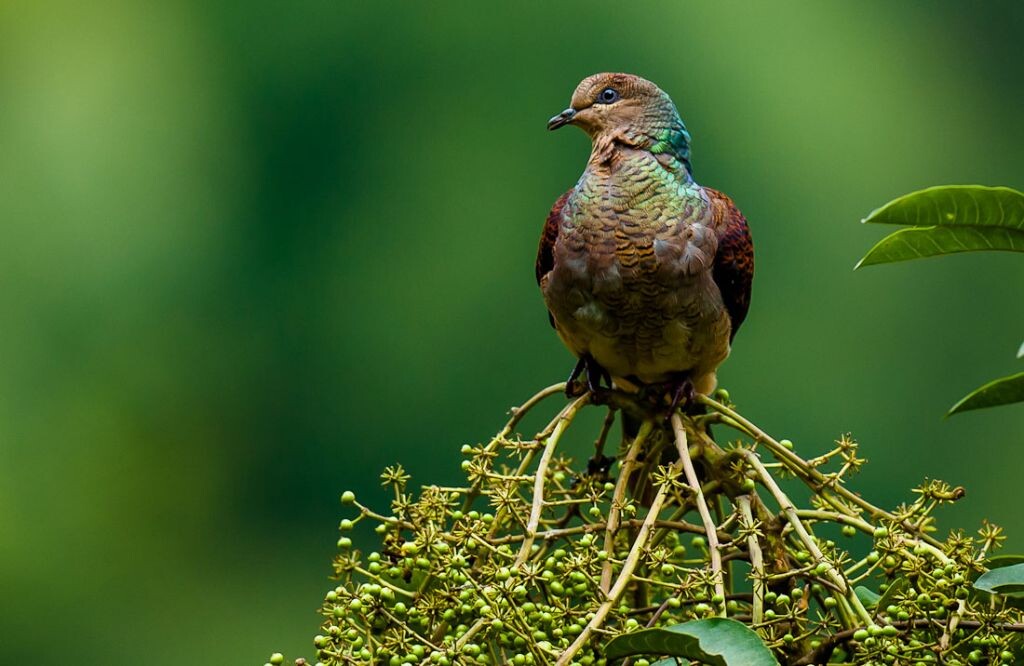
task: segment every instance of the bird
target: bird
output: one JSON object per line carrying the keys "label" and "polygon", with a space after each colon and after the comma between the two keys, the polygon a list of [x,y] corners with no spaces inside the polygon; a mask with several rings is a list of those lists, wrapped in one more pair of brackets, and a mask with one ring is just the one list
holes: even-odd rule
{"label": "bird", "polygon": [[639,76],[623,73],[597,73],[582,80],[573,92],[570,106],[547,121],[549,131],[573,124],[591,138],[590,158],[576,184],[557,199],[544,222],[536,259],[536,276],[553,328],[578,361],[565,387],[569,397],[620,387],[633,391],[660,386],[673,409],[692,400],[695,394],[711,395],[717,384],[717,370],[730,353],[732,341],[746,317],[750,303],[754,269],[753,243],[747,221],[729,196],[694,181],[691,165],[691,138],[671,97],[655,84]]}

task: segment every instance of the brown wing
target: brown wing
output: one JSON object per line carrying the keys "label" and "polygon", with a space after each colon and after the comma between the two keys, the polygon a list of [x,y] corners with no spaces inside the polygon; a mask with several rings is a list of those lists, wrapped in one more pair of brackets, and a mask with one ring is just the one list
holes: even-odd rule
{"label": "brown wing", "polygon": [[718,231],[718,247],[713,266],[713,277],[721,293],[723,301],[731,320],[731,341],[745,318],[749,308],[754,270],[754,256],[753,245],[746,219],[728,196],[710,188],[705,188],[710,198],[716,227]]}
{"label": "brown wing", "polygon": [[[557,199],[548,215],[543,228],[539,244],[535,266],[535,274],[538,285],[540,285],[544,276],[552,270],[554,263],[554,246],[558,236],[562,215],[562,209],[572,190],[571,189]],[[553,316],[549,310],[548,315],[549,321],[554,329],[555,325]]]}
{"label": "brown wing", "polygon": [[553,268],[554,260],[553,254],[555,242],[558,236],[563,207],[572,190],[569,190],[556,201],[548,215],[540,239],[535,268],[537,284],[540,284],[543,277]]}

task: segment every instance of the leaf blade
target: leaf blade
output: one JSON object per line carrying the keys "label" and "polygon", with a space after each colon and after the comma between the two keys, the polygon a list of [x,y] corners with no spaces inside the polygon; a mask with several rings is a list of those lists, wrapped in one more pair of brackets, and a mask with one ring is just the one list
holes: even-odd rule
{"label": "leaf blade", "polygon": [[906,194],[885,204],[868,215],[862,222],[871,223],[905,225],[914,227],[943,225],[962,226],[991,226],[1011,229],[1024,230],[1024,193],[1008,187],[993,187],[977,185],[948,185],[932,187]]}
{"label": "leaf blade", "polygon": [[726,618],[709,618],[684,623],[665,628],[647,629],[619,636],[611,640],[605,648],[605,656],[611,661],[638,654],[666,655],[682,657],[714,666],[778,666],[777,660],[754,632],[742,623]]}
{"label": "leaf blade", "polygon": [[883,238],[857,263],[855,269],[860,267],[956,253],[978,251],[1007,251],[1024,252],[1024,231],[990,226],[932,226],[902,229]]}
{"label": "leaf blade", "polygon": [[1008,596],[1019,596],[1024,590],[1024,563],[1016,564],[993,569],[981,575],[974,583],[974,588],[986,592]]}
{"label": "leaf blade", "polygon": [[878,604],[882,596],[870,589],[864,586],[856,586],[854,590],[857,597],[866,608],[873,608],[878,605]]}
{"label": "leaf blade", "polygon": [[1016,403],[1024,402],[1024,373],[1019,373],[992,381],[971,392],[951,407],[946,416],[950,416],[967,411],[984,408]]}

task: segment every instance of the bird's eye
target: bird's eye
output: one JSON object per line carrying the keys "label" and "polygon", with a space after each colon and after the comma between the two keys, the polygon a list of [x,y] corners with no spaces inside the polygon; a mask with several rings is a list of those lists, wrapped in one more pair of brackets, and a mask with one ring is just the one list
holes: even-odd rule
{"label": "bird's eye", "polygon": [[606,88],[598,95],[598,100],[600,103],[609,104],[619,100],[619,94],[614,88]]}

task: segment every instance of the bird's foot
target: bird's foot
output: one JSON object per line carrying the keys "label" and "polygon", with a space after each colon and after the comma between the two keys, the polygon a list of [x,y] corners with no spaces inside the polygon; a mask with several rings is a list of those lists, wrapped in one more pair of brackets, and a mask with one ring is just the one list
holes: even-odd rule
{"label": "bird's foot", "polygon": [[681,408],[685,411],[693,402],[695,394],[695,388],[691,379],[688,376],[668,382],[668,387],[671,392],[671,397],[666,421]]}
{"label": "bird's foot", "polygon": [[[572,398],[579,397],[589,391],[591,395],[592,402],[599,405],[603,402],[607,391],[611,390],[612,380],[609,372],[604,368],[589,354],[584,354],[574,368],[567,381],[565,390],[567,397]],[[579,380],[586,371],[586,379],[585,384]],[[602,380],[606,383],[607,387],[601,386]]]}
{"label": "bird's foot", "polygon": [[580,358],[571,373],[566,382],[565,395],[571,399],[579,397],[586,391],[586,387],[581,385],[579,380],[586,368],[586,356]]}

